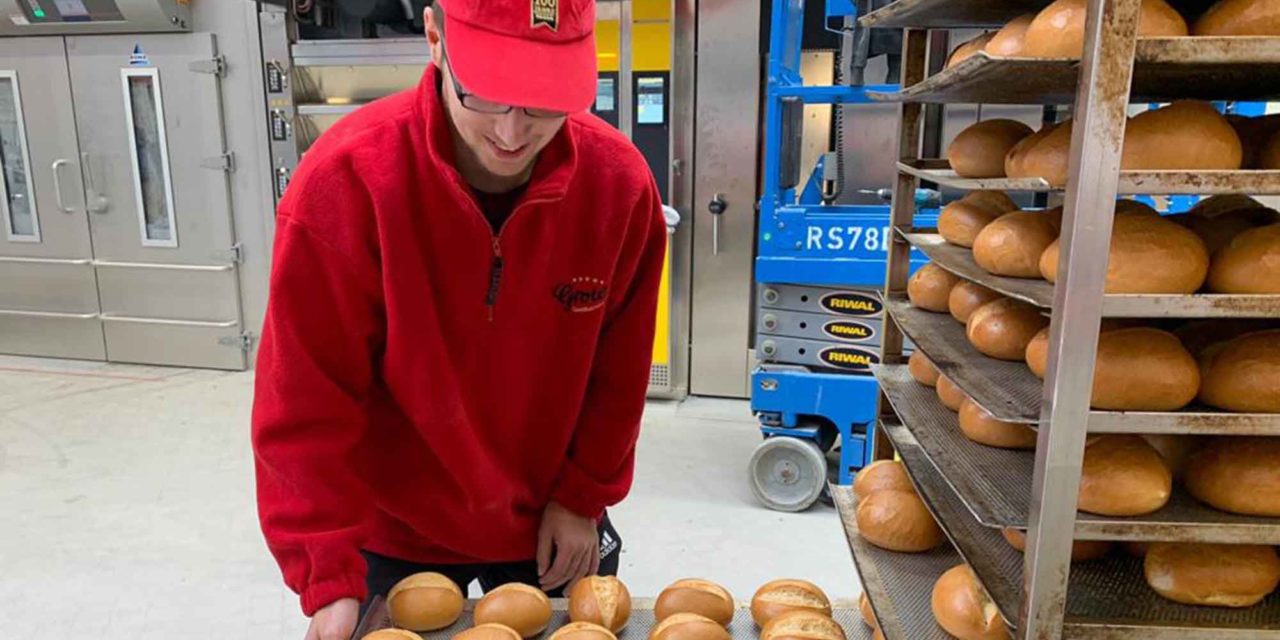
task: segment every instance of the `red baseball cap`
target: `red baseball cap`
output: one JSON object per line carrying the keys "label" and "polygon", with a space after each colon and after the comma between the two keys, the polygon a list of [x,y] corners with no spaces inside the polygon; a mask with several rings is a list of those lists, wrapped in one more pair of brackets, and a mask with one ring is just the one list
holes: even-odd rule
{"label": "red baseball cap", "polygon": [[595,0],[437,0],[435,5],[443,7],[445,40],[448,62],[459,83],[470,93],[498,103],[574,113],[589,109],[596,97],[597,71],[595,40]]}

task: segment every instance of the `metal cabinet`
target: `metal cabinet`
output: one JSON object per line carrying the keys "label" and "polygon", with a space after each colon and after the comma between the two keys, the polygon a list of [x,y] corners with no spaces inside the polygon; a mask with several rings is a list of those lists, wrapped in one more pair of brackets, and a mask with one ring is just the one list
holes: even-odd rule
{"label": "metal cabinet", "polygon": [[186,33],[136,36],[66,36],[0,40],[0,133],[5,163],[6,236],[0,243],[0,352],[144,363],[241,369],[247,364],[239,340],[242,322],[229,179],[234,159],[226,152],[219,91],[221,66],[212,33]]}

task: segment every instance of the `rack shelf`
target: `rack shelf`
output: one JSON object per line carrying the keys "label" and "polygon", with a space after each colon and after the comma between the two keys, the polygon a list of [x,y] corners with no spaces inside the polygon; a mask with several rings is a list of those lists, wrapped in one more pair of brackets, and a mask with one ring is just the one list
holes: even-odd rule
{"label": "rack shelf", "polygon": [[859,19],[861,26],[875,28],[944,28],[999,27],[1021,14],[1038,11],[1050,4],[1052,0],[898,0]]}
{"label": "rack shelf", "polygon": [[[1167,601],[1146,586],[1141,560],[1115,552],[1106,558],[1073,564],[1064,631],[1064,638],[1119,638],[1119,632],[1142,633],[1144,637],[1164,639],[1191,638],[1264,639],[1280,637],[1280,592],[1274,593],[1257,606],[1236,610],[1188,606]],[[952,475],[936,465],[938,459],[929,456],[914,435],[920,432],[891,421],[881,423],[907,468],[914,484],[958,551],[973,570],[1007,622],[1015,620],[1024,600],[1021,592],[1023,561],[1021,554],[1008,545],[997,529],[976,525],[950,483]]]}
{"label": "rack shelf", "polygon": [[[1131,103],[1168,102],[1179,99],[1267,101],[1280,95],[1280,38],[1270,37],[1226,38],[1210,37],[1140,39],[1137,43]],[[867,93],[872,99],[891,102],[1017,104],[1071,104],[1074,100],[1080,65],[1079,60],[992,57],[983,51],[958,64],[900,91]]]}
{"label": "rack shelf", "polygon": [[298,115],[306,117],[317,116],[340,116],[352,113],[365,105],[367,103],[353,103],[349,104],[298,104],[297,109]]}
{"label": "rack shelf", "polygon": [[[1280,194],[1280,170],[1262,171],[1200,171],[1192,172],[1170,171],[1123,171],[1119,173],[1118,195],[1156,195],[1189,194],[1201,195],[1236,194],[1269,195]],[[922,159],[896,163],[900,171],[926,181],[961,190],[992,190],[1032,192],[1051,192],[1064,190],[1061,186],[1053,186],[1041,178],[996,178],[976,179],[958,177],[945,159]]]}
{"label": "rack shelf", "polygon": [[[1170,295],[1112,294],[1104,296],[1103,317],[1147,318],[1280,318],[1280,295],[1234,295],[1216,294]],[[1044,280],[1003,277],[989,274],[976,263],[971,250],[947,243],[940,235],[932,232],[907,231],[899,229],[899,233],[910,243],[921,250],[931,261],[956,275],[987,287],[1005,295],[1047,309],[1053,305],[1054,285]]]}

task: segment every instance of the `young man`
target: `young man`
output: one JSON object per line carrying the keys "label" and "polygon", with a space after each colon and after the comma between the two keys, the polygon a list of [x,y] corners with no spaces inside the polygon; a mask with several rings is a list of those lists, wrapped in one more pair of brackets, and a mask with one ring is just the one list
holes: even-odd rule
{"label": "young man", "polygon": [[624,137],[585,112],[595,98],[594,0],[439,0],[425,18],[433,61],[417,88],[377,102],[345,118],[312,146],[280,206],[270,304],[259,357],[253,424],[260,518],[268,545],[312,621],[307,640],[346,640],[357,623],[359,604],[411,573],[434,569],[464,586],[478,578],[483,589],[518,580],[556,592],[581,575],[616,572],[620,542],[603,512],[628,494],[649,367],[659,282],[666,241],[659,194],[642,156]]}

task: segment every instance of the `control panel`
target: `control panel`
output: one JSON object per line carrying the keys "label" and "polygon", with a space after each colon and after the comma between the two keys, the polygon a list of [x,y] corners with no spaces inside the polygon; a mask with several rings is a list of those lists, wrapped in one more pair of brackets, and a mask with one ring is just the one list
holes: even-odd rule
{"label": "control panel", "polygon": [[0,36],[173,32],[192,30],[190,0],[0,0]]}

